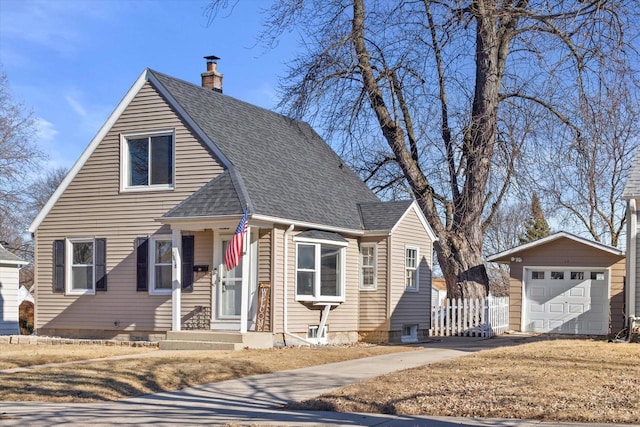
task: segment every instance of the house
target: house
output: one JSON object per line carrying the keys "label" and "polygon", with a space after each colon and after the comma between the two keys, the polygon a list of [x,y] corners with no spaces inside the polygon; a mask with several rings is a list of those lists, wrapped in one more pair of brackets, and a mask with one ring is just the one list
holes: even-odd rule
{"label": "house", "polygon": [[431,302],[432,306],[436,307],[441,306],[446,298],[447,294],[447,290],[446,283],[444,278],[432,278],[432,287],[431,291],[432,295]]}
{"label": "house", "polygon": [[631,167],[622,196],[627,205],[626,214],[627,261],[626,270],[627,284],[626,282],[625,303],[626,325],[631,331],[640,326],[640,272],[638,268],[640,264],[638,260],[639,249],[638,206],[640,202],[640,156],[637,152],[635,159]]}
{"label": "house", "polygon": [[488,257],[487,261],[508,264],[510,268],[509,290],[510,298],[509,326],[511,330],[559,334],[592,335],[606,335],[620,331],[624,326],[624,295],[625,253],[619,249],[583,238],[567,232],[558,232],[538,240],[527,243]]}
{"label": "house", "polygon": [[[434,235],[417,204],[411,201],[381,202],[317,134],[306,124],[224,95],[214,56],[208,58],[207,72],[202,74],[202,87],[147,69],[141,74],[29,228],[35,239],[36,329],[42,335],[181,341],[204,340],[242,340],[236,346],[264,347],[305,342],[414,341],[426,335],[429,328],[430,284]],[[245,211],[248,219],[240,263],[227,271],[223,256]]]}
{"label": "house", "polygon": [[19,272],[20,268],[28,263],[22,260],[6,249],[0,243],[0,335],[6,335],[19,334]]}

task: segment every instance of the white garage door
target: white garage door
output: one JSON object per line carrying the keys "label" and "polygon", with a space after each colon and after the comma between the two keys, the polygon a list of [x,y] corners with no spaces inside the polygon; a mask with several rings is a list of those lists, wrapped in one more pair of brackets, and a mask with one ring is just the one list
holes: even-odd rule
{"label": "white garage door", "polygon": [[609,282],[608,271],[604,269],[538,269],[534,267],[526,269],[524,312],[524,330],[535,332],[569,334],[604,335],[608,333],[608,321],[609,317],[608,306]]}

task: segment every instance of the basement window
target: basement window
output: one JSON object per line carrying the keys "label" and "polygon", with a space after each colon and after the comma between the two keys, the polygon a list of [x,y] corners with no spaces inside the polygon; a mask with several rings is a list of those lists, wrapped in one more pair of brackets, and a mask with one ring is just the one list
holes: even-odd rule
{"label": "basement window", "polygon": [[417,334],[418,330],[418,325],[416,324],[412,324],[408,325],[403,325],[402,332],[401,341],[405,343],[412,342],[417,342],[418,340]]}
{"label": "basement window", "polygon": [[328,325],[325,325],[323,329],[323,333],[319,334],[319,325],[311,325],[308,327],[307,338],[310,339],[317,339],[326,340],[327,336],[328,329]]}

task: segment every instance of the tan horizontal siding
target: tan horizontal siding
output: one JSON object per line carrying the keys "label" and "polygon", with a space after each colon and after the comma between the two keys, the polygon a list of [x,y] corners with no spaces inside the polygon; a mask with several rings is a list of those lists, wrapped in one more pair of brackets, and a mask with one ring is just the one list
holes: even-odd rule
{"label": "tan horizontal siding", "polygon": [[376,270],[376,275],[377,285],[375,290],[360,290],[360,300],[359,315],[360,331],[388,330],[387,295],[387,245],[387,237],[381,238],[365,238],[361,239],[361,243],[376,243],[377,247]]}
{"label": "tan horizontal siding", "polygon": [[[224,170],[221,164],[197,139],[148,82],[135,97],[86,162],[42,223],[36,233],[36,322],[38,328],[59,329],[114,329],[114,321],[119,323],[116,329],[165,331],[170,327],[171,315],[170,296],[154,296],[135,290],[135,238],[158,233],[169,234],[169,227],[163,227],[155,220]],[[120,133],[155,131],[161,129],[175,129],[175,189],[166,191],[140,192],[120,192]],[[52,241],[69,237],[102,237],[107,239],[108,292],[98,292],[95,296],[68,296],[52,293]],[[183,312],[190,311],[195,305],[210,305],[210,288],[206,274],[196,278],[193,292],[183,294]],[[196,263],[211,264],[211,238],[207,232],[196,233]]]}
{"label": "tan horizontal siding", "polygon": [[[359,252],[357,240],[352,238],[347,238],[348,244],[346,255],[346,264],[345,301],[330,312],[327,322],[329,326],[329,332],[349,332],[358,330],[358,320],[359,276],[358,272],[359,258]],[[289,234],[289,258],[288,262],[289,274],[288,322],[290,331],[305,336],[310,325],[318,325],[321,319],[321,307],[315,307],[310,304],[301,303],[295,300],[296,272],[296,245],[292,238],[301,231],[297,230]]]}
{"label": "tan horizontal siding", "polygon": [[521,331],[523,271],[523,267],[557,267],[565,269],[574,266],[580,268],[611,268],[610,273],[611,286],[610,291],[610,317],[611,331],[615,332],[622,326],[620,313],[623,305],[623,287],[625,271],[625,261],[620,257],[566,238],[561,238],[543,245],[532,248],[526,251],[511,254],[515,257],[521,258],[523,262],[510,264],[510,313],[509,324],[512,329]]}
{"label": "tan horizontal siding", "polygon": [[194,283],[192,291],[182,292],[181,305],[182,323],[183,327],[187,321],[195,315],[197,306],[205,307],[211,309],[211,292],[212,288],[211,281],[212,274],[213,244],[213,233],[211,229],[192,233],[184,233],[194,235],[194,265],[209,265],[209,272],[193,272]]}
{"label": "tan horizontal siding", "polygon": [[258,251],[258,282],[268,282],[271,286],[270,304],[269,302],[270,310],[267,311],[265,319],[266,330],[272,330],[272,317],[271,312],[273,308],[273,291],[274,287],[272,281],[271,272],[272,258],[271,254],[272,246],[272,240],[273,230],[262,228],[259,230]]}
{"label": "tan horizontal siding", "polygon": [[[274,333],[284,333],[283,319],[284,271],[284,237],[285,229],[281,226],[274,226],[272,234],[273,244],[273,254],[272,267],[273,271],[272,298],[273,307],[271,312],[272,318],[271,326]],[[288,293],[293,292],[292,284],[288,284]]]}
{"label": "tan horizontal siding", "polygon": [[[391,310],[391,330],[396,331],[401,330],[403,325],[418,324],[418,329],[426,329],[430,328],[432,256],[432,241],[422,225],[416,213],[411,209],[391,235],[391,296],[390,300]],[[419,247],[419,267],[418,292],[405,290],[405,249],[406,245]]]}

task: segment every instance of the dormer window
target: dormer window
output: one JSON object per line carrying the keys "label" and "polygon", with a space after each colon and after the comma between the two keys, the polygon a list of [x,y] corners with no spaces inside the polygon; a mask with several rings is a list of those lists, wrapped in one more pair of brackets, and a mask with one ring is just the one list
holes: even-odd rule
{"label": "dormer window", "polygon": [[122,158],[121,177],[123,190],[141,190],[174,189],[174,132],[171,130],[139,134],[126,134],[122,136]]}

